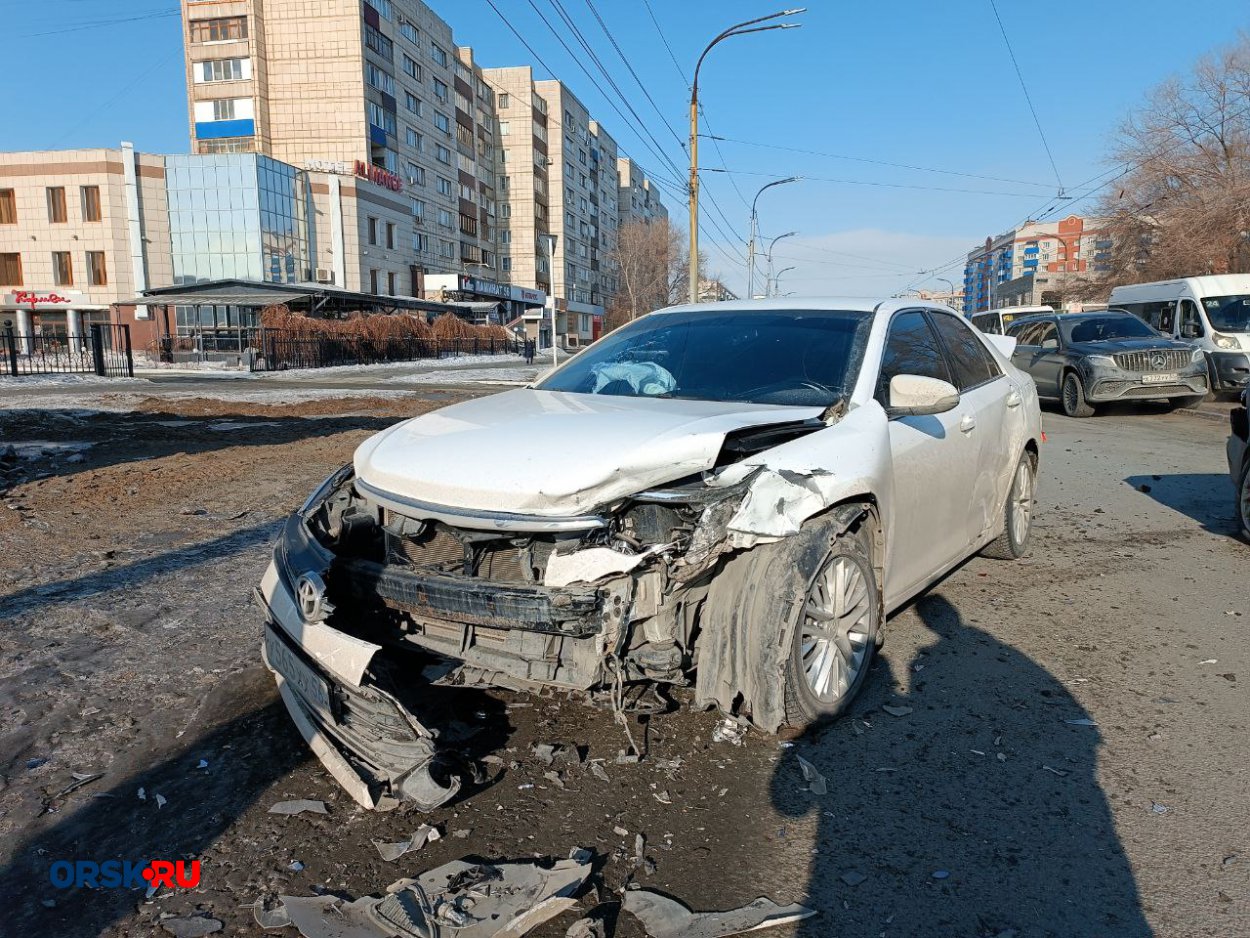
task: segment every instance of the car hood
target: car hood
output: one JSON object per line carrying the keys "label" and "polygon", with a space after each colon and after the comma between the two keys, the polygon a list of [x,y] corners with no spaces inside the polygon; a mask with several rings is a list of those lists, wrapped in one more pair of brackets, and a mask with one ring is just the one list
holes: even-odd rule
{"label": "car hood", "polygon": [[1074,353],[1085,355],[1112,355],[1125,352],[1156,350],[1192,350],[1192,346],[1160,336],[1159,338],[1140,338],[1071,343],[1068,350]]}
{"label": "car hood", "polygon": [[357,478],[371,487],[405,499],[466,510],[550,517],[582,514],[617,499],[713,467],[726,435],[735,430],[817,418],[824,408],[608,396],[520,389],[451,406],[404,422],[374,436],[358,447],[353,460]]}

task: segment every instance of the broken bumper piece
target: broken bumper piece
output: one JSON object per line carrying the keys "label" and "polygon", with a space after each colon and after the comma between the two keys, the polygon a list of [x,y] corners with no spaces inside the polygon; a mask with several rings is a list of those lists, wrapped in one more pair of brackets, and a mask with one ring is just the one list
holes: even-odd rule
{"label": "broken bumper piece", "polygon": [[385,810],[405,801],[427,812],[446,802],[460,790],[460,779],[446,772],[435,743],[435,735],[373,680],[367,668],[378,646],[344,634],[324,624],[303,622],[290,592],[271,565],[256,596],[267,617],[262,644],[263,661],[277,680],[280,694],[302,736],[330,773],[363,807]]}

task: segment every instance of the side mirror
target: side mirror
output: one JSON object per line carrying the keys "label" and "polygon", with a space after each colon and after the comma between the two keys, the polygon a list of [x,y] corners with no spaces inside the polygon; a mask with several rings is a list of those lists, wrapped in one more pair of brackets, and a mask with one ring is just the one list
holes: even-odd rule
{"label": "side mirror", "polygon": [[1197,323],[1190,321],[1181,324],[1180,331],[1181,338],[1201,338],[1203,334],[1201,326]]}
{"label": "side mirror", "polygon": [[1040,347],[1044,349],[1058,349],[1058,339],[1053,337],[1049,337],[1043,340]]}
{"label": "side mirror", "polygon": [[960,393],[951,383],[938,379],[910,374],[899,374],[890,379],[888,412],[893,416],[920,416],[944,413],[956,407],[960,400]]}

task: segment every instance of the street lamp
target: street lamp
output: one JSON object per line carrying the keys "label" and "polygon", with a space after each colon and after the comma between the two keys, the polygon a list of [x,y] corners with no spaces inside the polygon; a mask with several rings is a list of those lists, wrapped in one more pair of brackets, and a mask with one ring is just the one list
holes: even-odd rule
{"label": "street lamp", "polygon": [[773,269],[773,261],[772,257],[774,245],[780,240],[796,235],[797,231],[790,231],[773,238],[766,253],[767,273],[766,279],[765,294],[766,299],[770,295],[769,284],[772,279]]}
{"label": "street lamp", "polygon": [[689,244],[689,303],[698,303],[698,149],[698,77],[703,60],[713,47],[725,39],[757,32],[798,27],[802,24],[779,23],[762,26],[753,25],[785,16],[805,12],[805,8],[783,10],[783,11],[737,24],[723,31],[708,44],[699,57],[694,71],[691,89],[689,149],[690,153],[689,200],[690,239]]}
{"label": "street lamp", "polygon": [[773,292],[779,290],[780,278],[787,272],[796,269],[796,266],[792,265],[779,271],[772,279],[773,287]]}
{"label": "street lamp", "polygon": [[753,283],[754,279],[754,264],[756,239],[758,235],[758,226],[757,203],[761,194],[769,188],[780,185],[799,181],[799,175],[773,181],[766,184],[759,189],[752,202],[749,224],[750,228],[748,251],[748,286],[747,295],[748,299],[754,297]]}

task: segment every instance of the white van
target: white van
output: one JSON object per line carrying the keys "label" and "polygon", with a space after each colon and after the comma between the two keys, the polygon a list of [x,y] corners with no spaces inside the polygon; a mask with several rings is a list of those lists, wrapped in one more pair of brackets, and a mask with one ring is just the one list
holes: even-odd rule
{"label": "white van", "polygon": [[1163,334],[1189,343],[1203,350],[1207,359],[1211,388],[1217,392],[1240,391],[1250,384],[1250,273],[1196,277],[1118,287],[1112,290],[1108,306],[1132,313]]}
{"label": "white van", "polygon": [[1003,335],[1012,321],[1023,316],[1040,313],[1054,314],[1054,309],[1047,304],[1037,306],[1021,306],[1005,307],[984,312],[972,314],[969,318],[972,323],[981,333]]}

